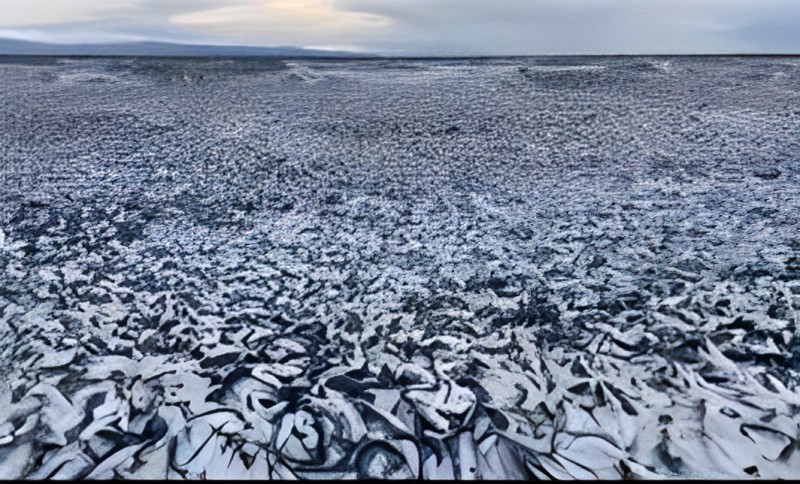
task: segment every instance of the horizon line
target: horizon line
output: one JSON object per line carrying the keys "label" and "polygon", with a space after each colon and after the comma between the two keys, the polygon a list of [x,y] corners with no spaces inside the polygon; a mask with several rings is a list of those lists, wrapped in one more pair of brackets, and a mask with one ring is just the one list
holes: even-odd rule
{"label": "horizon line", "polygon": [[117,54],[109,53],[94,54],[90,53],[73,54],[45,53],[5,53],[0,49],[0,57],[64,57],[81,58],[104,57],[181,58],[242,58],[309,57],[342,58],[401,59],[482,59],[505,58],[556,57],[795,57],[800,56],[800,51],[792,52],[717,52],[607,53],[539,53],[513,54],[478,54],[392,53],[377,51],[362,51],[343,49],[328,49],[290,45],[263,46],[265,45],[196,43],[151,39],[142,39],[117,42],[100,42],[66,43],[25,40],[11,37],[0,37],[0,46],[4,41],[68,49],[99,47],[109,48],[153,44],[201,49],[208,48],[211,52],[215,49],[241,49],[264,50],[295,49],[301,51],[309,51],[308,55],[282,55],[232,53],[224,54],[184,53],[172,55],[168,54],[136,53]]}
{"label": "horizon line", "polygon": [[[133,40],[118,42],[95,42],[73,43],[46,42],[31,40],[17,39],[12,37],[0,37],[0,46],[5,41],[17,43],[68,49],[73,48],[77,49],[97,47],[108,48],[153,44],[198,49],[207,48],[211,51],[216,50],[235,49],[270,50],[291,49],[310,52],[306,54],[288,55],[282,56],[290,58],[318,57],[388,59],[428,59],[432,60],[443,59],[505,59],[539,57],[800,57],[800,51],[794,52],[707,52],[675,53],[668,52],[654,53],[539,53],[517,54],[469,54],[401,53],[395,54],[377,51],[360,51],[344,49],[327,49],[316,47],[305,47],[293,45],[282,45],[270,46],[246,44],[225,44],[191,43],[152,39]],[[111,53],[94,54],[90,53],[49,53],[45,52],[15,53],[4,53],[0,47],[0,57],[65,57],[82,58],[103,57],[107,58],[114,57],[212,58],[217,57],[267,58],[282,57],[279,53],[274,55],[256,53],[183,53],[178,54],[138,53],[115,54]]]}
{"label": "horizon line", "polygon": [[[0,57],[83,58],[156,58],[179,59],[203,58],[207,59],[220,58],[240,58],[244,59],[275,58],[320,58],[329,59],[388,60],[439,60],[484,59],[504,59],[546,57],[595,57],[599,58],[620,57],[800,57],[800,53],[774,53],[770,52],[758,53],[638,53],[603,54],[568,53],[562,54],[476,54],[444,55],[412,54],[394,55],[375,53],[363,53],[343,51],[325,51],[300,47],[284,46],[282,47],[264,47],[264,49],[294,49],[310,51],[308,55],[229,54],[179,54],[173,55],[163,54],[73,54],[33,53],[0,53]],[[330,55],[316,54],[312,52],[330,52]]]}

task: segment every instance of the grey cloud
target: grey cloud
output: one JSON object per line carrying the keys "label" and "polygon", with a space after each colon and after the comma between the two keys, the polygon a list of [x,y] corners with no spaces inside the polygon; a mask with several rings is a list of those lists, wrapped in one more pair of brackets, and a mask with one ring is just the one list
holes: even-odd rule
{"label": "grey cloud", "polygon": [[[793,0],[612,0],[605,1],[591,0],[447,0],[428,1],[408,0],[401,2],[389,0],[339,0],[338,4],[343,8],[385,15],[395,20],[395,41],[388,39],[377,41],[378,45],[415,49],[424,51],[441,50],[450,53],[520,54],[531,53],[683,53],[769,51],[800,51],[800,39],[796,34],[798,22],[783,19],[796,17],[800,11],[800,2]],[[764,30],[772,30],[767,38],[753,35]]]}
{"label": "grey cloud", "polygon": [[[800,1],[796,0],[330,0],[337,10],[377,15],[391,20],[386,28],[329,32],[309,26],[282,25],[279,20],[244,18],[239,29],[235,23],[219,29],[193,25],[175,25],[169,18],[222,8],[252,5],[255,0],[97,0],[96,5],[103,18],[78,20],[38,26],[42,34],[63,38],[73,33],[97,36],[134,36],[164,40],[274,45],[278,43],[348,45],[374,51],[420,54],[553,54],[791,52],[800,53]],[[0,7],[10,7],[19,19],[26,6],[21,0],[0,0]],[[75,0],[85,11],[92,1]],[[0,28],[15,27],[4,24],[0,16]]]}

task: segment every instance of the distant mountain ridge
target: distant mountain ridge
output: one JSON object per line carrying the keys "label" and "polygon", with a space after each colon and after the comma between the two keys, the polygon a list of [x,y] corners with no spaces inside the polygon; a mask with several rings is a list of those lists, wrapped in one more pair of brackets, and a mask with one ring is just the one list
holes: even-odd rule
{"label": "distant mountain ridge", "polygon": [[200,45],[150,41],[119,43],[83,44],[55,44],[0,38],[0,55],[41,56],[152,56],[175,57],[319,57],[368,57],[368,55],[351,52],[308,49],[296,47],[265,47],[243,46]]}

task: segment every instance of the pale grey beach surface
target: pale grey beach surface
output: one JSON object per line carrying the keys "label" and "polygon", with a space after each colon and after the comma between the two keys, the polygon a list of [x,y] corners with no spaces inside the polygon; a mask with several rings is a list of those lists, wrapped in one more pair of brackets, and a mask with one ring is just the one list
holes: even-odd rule
{"label": "pale grey beach surface", "polygon": [[525,58],[467,60],[91,59],[5,57],[0,66],[0,478],[512,478],[797,477],[800,473],[800,170],[800,57]]}

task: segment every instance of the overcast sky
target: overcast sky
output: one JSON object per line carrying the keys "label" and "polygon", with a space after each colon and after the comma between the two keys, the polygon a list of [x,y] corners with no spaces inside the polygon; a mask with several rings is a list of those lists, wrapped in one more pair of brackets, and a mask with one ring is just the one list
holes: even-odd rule
{"label": "overcast sky", "polygon": [[327,48],[396,54],[471,54],[475,55],[673,53],[800,53],[800,0],[0,0],[0,37],[62,43],[150,40],[202,43]]}

